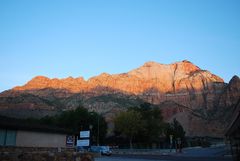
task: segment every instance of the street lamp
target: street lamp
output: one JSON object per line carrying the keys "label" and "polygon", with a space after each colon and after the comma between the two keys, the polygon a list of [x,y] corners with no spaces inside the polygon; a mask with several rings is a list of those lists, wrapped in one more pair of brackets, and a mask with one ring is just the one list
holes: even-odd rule
{"label": "street lamp", "polygon": [[[98,115],[101,115],[97,113],[97,146],[99,146],[99,142],[100,128],[100,116]],[[94,114],[95,113],[91,113],[92,117]]]}
{"label": "street lamp", "polygon": [[90,134],[89,139],[90,137],[89,141],[90,140],[89,146],[91,146],[92,142],[92,138],[91,140],[92,136],[92,131],[93,125],[90,124],[89,126]]}
{"label": "street lamp", "polygon": [[98,115],[98,131],[97,142],[98,147],[99,145],[99,113]]}
{"label": "street lamp", "polygon": [[170,140],[170,152],[171,152],[173,145],[173,135],[171,135],[169,136]]}

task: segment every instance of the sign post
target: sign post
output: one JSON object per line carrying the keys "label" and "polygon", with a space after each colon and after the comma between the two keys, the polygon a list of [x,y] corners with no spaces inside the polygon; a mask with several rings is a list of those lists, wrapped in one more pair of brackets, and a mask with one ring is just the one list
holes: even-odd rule
{"label": "sign post", "polygon": [[67,135],[66,138],[66,147],[73,147],[74,143],[74,136],[70,135]]}
{"label": "sign post", "polygon": [[80,138],[89,138],[90,136],[90,131],[80,131]]}
{"label": "sign post", "polygon": [[173,142],[173,135],[168,136],[170,137],[170,151],[171,153]]}
{"label": "sign post", "polygon": [[82,140],[77,140],[77,146],[81,146],[82,147],[91,145],[89,143],[89,139],[84,139]]}
{"label": "sign post", "polygon": [[80,131],[80,138],[81,139],[77,140],[77,147],[89,147],[90,145],[90,139],[89,141],[90,135],[90,131]]}

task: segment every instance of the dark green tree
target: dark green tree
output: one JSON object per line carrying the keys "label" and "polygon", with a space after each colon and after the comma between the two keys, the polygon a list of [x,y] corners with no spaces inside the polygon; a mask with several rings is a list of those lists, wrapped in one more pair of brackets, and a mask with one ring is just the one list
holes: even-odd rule
{"label": "dark green tree", "polygon": [[115,131],[116,131],[128,137],[129,141],[130,148],[134,147],[132,146],[133,138],[140,132],[143,127],[143,124],[141,114],[139,112],[131,110],[128,111],[119,113],[114,120]]}
{"label": "dark green tree", "polygon": [[166,123],[165,125],[164,132],[168,139],[170,138],[170,135],[173,135],[173,139],[177,140],[175,139],[180,138],[182,140],[184,140],[185,136],[185,132],[181,124],[174,118],[173,122],[171,123]]}
{"label": "dark green tree", "polygon": [[101,144],[105,139],[105,138],[107,131],[107,124],[103,116],[95,112],[88,112],[88,110],[82,107],[78,107],[77,109],[73,110],[65,111],[58,115],[54,116],[51,117],[47,116],[41,119],[40,122],[44,124],[55,126],[71,130],[72,131],[76,134],[78,134],[82,130],[89,130],[91,126],[92,127],[91,132],[91,136],[95,144],[99,141]]}
{"label": "dark green tree", "polygon": [[131,108],[131,109],[140,113],[142,117],[142,119],[144,123],[140,133],[137,136],[139,141],[144,142],[150,144],[156,142],[158,142],[161,135],[163,131],[164,124],[161,111],[159,108],[148,103],[144,103],[139,106],[141,107],[135,107]]}

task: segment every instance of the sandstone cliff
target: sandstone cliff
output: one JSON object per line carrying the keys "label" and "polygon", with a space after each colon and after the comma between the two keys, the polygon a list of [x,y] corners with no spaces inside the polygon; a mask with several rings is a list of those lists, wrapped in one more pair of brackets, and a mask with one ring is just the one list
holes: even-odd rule
{"label": "sandstone cliff", "polygon": [[[10,90],[4,92],[0,94],[0,114],[9,115],[14,111],[18,111],[13,115],[19,117],[24,117],[24,114],[19,116],[19,111],[24,111],[21,107],[28,111],[29,115],[33,116],[29,110],[30,109],[36,113],[41,113],[40,117],[49,114],[53,114],[62,110],[74,109],[80,105],[82,105],[90,110],[94,110],[104,114],[109,122],[113,119],[114,114],[127,108],[133,106],[137,106],[144,102],[148,102],[159,106],[162,110],[165,121],[170,121],[175,117],[183,124],[188,136],[200,135],[221,136],[231,114],[231,110],[239,99],[240,95],[240,82],[238,77],[236,76],[227,84],[219,77],[207,71],[200,68],[188,61],[184,61],[168,64],[161,64],[154,62],[147,62],[142,66],[127,73],[118,74],[110,75],[112,74],[103,73],[88,80],[84,80],[82,77],[76,78],[69,77],[64,79],[52,79],[42,76],[38,76],[29,81],[23,86],[18,86]],[[224,119],[225,123],[220,123],[220,119]],[[227,115],[224,111],[228,110]]]}
{"label": "sandstone cliff", "polygon": [[179,62],[165,65],[154,62],[148,62],[139,68],[138,68],[127,73],[119,74],[112,75],[105,73],[100,74],[99,76],[93,77],[86,81],[81,77],[75,79],[71,77],[64,79],[50,79],[46,77],[42,76],[38,76],[34,78],[25,85],[16,87],[12,90],[20,91],[27,90],[36,90],[48,88],[57,89],[63,89],[67,90],[72,93],[85,92],[91,91],[99,87],[106,87],[103,91],[107,91],[110,89],[118,90],[124,92],[134,94],[140,94],[146,91],[151,88],[155,88],[160,93],[168,93],[185,92],[191,90],[197,91],[198,90],[205,90],[212,89],[214,83],[223,83],[223,80],[219,77],[207,71],[201,69],[188,61]]}

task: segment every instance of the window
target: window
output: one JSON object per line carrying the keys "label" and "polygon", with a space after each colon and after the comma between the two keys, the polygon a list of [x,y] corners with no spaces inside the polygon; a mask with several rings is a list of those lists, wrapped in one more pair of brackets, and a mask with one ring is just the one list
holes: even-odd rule
{"label": "window", "polygon": [[17,131],[13,130],[0,129],[0,146],[15,146],[16,144],[16,132]]}

